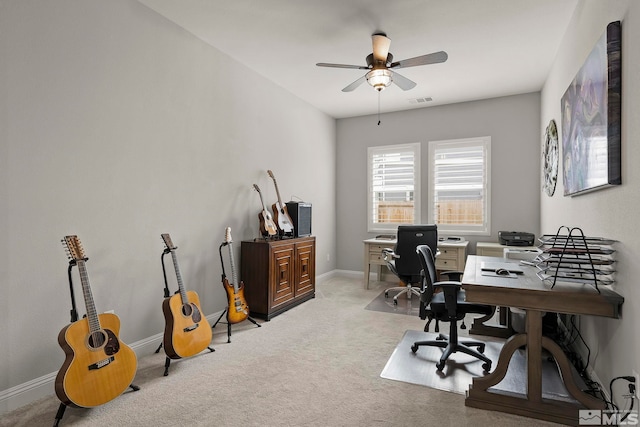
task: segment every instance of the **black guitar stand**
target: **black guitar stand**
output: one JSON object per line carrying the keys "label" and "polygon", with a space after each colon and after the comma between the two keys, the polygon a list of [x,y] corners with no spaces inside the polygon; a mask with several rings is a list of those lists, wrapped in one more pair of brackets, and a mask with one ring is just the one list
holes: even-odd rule
{"label": "black guitar stand", "polygon": [[[216,321],[212,327],[212,330],[219,323],[223,315],[227,314],[227,331],[228,339],[227,343],[231,343],[231,322],[229,322],[228,311],[229,307],[227,306]],[[222,269],[222,280],[223,284],[226,277],[224,265],[222,253],[222,247],[228,245],[228,242],[223,242],[219,247],[219,251]],[[262,327],[253,319],[249,315],[246,320],[248,320],[254,324],[258,327]]]}
{"label": "black guitar stand", "polygon": [[[164,260],[164,256],[170,253],[172,251],[166,247],[161,256],[161,261],[162,267],[165,286],[164,287],[164,298],[170,298],[170,293],[169,289],[168,282]],[[166,355],[165,364],[165,368],[163,376],[168,376],[170,364],[171,364],[171,359]],[[160,349],[164,346],[163,345],[162,341],[159,346],[154,353],[159,353]],[[209,346],[207,347],[212,353],[216,350]],[[175,293],[177,294],[179,291],[178,289]]]}
{"label": "black guitar stand", "polygon": [[[75,299],[73,283],[72,276],[72,269],[76,264],[76,260],[70,260],[68,268],[68,278],[70,290],[71,309],[70,314],[70,323],[74,323],[79,319]],[[61,402],[55,417],[54,427],[58,427],[59,423],[62,419],[64,415],[67,405]],[[139,391],[140,387],[132,383],[129,387],[134,391]],[[89,258],[84,258],[85,263]]]}

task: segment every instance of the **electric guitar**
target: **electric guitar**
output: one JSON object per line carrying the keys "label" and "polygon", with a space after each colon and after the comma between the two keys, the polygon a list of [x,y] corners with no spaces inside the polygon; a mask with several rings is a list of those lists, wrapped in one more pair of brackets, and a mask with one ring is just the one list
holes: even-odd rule
{"label": "electric guitar", "polygon": [[163,346],[168,357],[174,359],[192,356],[208,348],[212,339],[212,330],[208,321],[202,313],[198,294],[194,291],[185,291],[175,251],[176,249],[169,234],[161,234],[167,249],[171,254],[179,289],[179,293],[164,299],[162,305],[165,321],[165,327],[163,341]]}
{"label": "electric guitar", "polygon": [[260,225],[260,230],[263,236],[275,236],[277,233],[277,227],[272,218],[271,214],[267,210],[265,206],[264,201],[260,189],[257,184],[253,184],[254,188],[259,194],[263,210],[259,213]]}
{"label": "electric guitar", "polygon": [[273,180],[277,196],[277,202],[272,205],[272,209],[274,214],[275,221],[279,228],[283,234],[288,235],[293,234],[294,230],[293,223],[287,209],[286,205],[282,202],[277,184],[276,179],[272,171],[268,170],[268,174]]}
{"label": "electric guitar", "polygon": [[132,384],[137,368],[137,360],[135,352],[118,338],[120,319],[113,313],[97,314],[90,286],[85,263],[87,259],[78,237],[74,235],[64,237],[63,241],[69,257],[78,266],[86,309],[86,317],[73,322],[61,330],[58,336],[58,342],[67,356],[56,377],[55,384],[55,391],[59,399],[66,405],[88,408],[98,406],[114,399],[120,395]]}
{"label": "electric guitar", "polygon": [[234,324],[246,320],[249,315],[249,309],[244,296],[244,283],[238,281],[236,271],[232,246],[231,229],[227,226],[225,236],[225,241],[229,248],[229,253],[233,284],[230,284],[225,276],[223,280],[223,285],[228,297],[228,306],[227,319],[229,323]]}

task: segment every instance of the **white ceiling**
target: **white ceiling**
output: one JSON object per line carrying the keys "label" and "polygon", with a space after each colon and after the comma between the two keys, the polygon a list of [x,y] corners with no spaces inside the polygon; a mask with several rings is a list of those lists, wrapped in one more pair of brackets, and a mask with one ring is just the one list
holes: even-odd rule
{"label": "white ceiling", "polygon": [[[211,45],[331,116],[341,118],[378,113],[378,93],[366,83],[348,94],[340,90],[365,74],[363,70],[316,67],[317,62],[365,65],[365,57],[372,52],[371,34],[383,31],[391,40],[391,51],[397,61],[443,50],[450,56],[445,63],[400,69],[400,74],[418,83],[414,89],[405,92],[393,84],[380,94],[381,112],[388,112],[538,91],[543,85],[578,0],[223,0],[138,0]],[[426,103],[411,103],[415,98],[431,97],[433,101]]]}

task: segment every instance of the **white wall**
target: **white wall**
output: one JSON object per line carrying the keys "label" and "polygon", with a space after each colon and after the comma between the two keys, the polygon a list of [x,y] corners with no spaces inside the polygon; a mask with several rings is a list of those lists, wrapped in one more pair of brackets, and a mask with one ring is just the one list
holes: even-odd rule
{"label": "white wall", "polygon": [[588,235],[617,239],[617,281],[613,288],[625,297],[622,319],[618,320],[582,316],[580,320],[581,330],[591,350],[591,366],[605,387],[614,376],[631,375],[631,368],[640,373],[640,342],[637,329],[640,322],[640,288],[637,281],[640,276],[640,229],[636,223],[640,206],[638,189],[640,185],[640,172],[636,166],[640,161],[640,148],[637,142],[640,131],[640,84],[637,77],[640,73],[640,54],[636,45],[640,37],[640,3],[635,1],[607,1],[587,0],[579,3],[543,90],[541,100],[541,129],[544,130],[550,119],[555,119],[561,131],[560,99],[599,37],[604,31],[609,21],[622,20],[622,185],[575,197],[565,197],[562,179],[562,161],[560,167],[558,186],[553,197],[541,196],[541,230],[546,233],[555,233],[559,226],[580,227]]}
{"label": "white wall", "polygon": [[[168,231],[179,248],[177,254],[185,286],[199,293],[205,314],[220,312],[226,307],[218,250],[226,227],[231,226],[236,259],[240,261],[240,240],[258,237],[259,199],[251,184],[258,183],[269,205],[277,199],[266,169],[274,170],[284,200],[294,195],[313,203],[313,232],[317,237],[318,275],[335,269],[335,121],[133,0],[59,0],[55,1],[0,0],[0,170],[1,177],[0,314],[0,392],[57,371],[65,358],[57,342],[57,334],[69,321],[68,261],[59,240],[67,234],[78,234],[89,258],[87,266],[98,311],[115,310],[122,322],[121,339],[130,344],[162,332],[165,322],[161,310],[164,286],[160,257],[164,248],[160,234]],[[76,275],[76,294],[81,315],[85,308]],[[169,256],[169,277],[174,276]]]}
{"label": "white wall", "polygon": [[541,186],[539,171],[541,155],[539,126],[540,97],[539,92],[521,95],[418,109],[396,113],[382,114],[381,123],[378,127],[376,115],[337,120],[337,223],[338,269],[361,271],[363,267],[362,252],[362,240],[373,237],[376,233],[368,233],[366,217],[367,195],[367,147],[417,142],[421,143],[422,214],[421,219],[423,223],[427,222],[428,141],[455,139],[484,136],[491,136],[491,200],[491,236],[465,236],[470,242],[469,253],[475,253],[475,242],[480,241],[497,241],[498,230],[528,231],[538,235],[539,229],[539,205]]}

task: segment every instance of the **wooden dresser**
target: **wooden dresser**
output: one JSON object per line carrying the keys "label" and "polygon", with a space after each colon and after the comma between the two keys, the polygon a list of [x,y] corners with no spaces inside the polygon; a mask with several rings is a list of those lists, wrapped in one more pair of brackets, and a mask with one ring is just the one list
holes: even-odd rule
{"label": "wooden dresser", "polygon": [[273,317],[315,296],[315,237],[302,237],[279,240],[269,240],[241,241],[241,280],[245,283],[245,298],[250,309],[251,315],[269,320]]}

